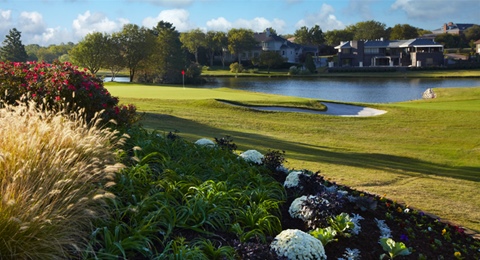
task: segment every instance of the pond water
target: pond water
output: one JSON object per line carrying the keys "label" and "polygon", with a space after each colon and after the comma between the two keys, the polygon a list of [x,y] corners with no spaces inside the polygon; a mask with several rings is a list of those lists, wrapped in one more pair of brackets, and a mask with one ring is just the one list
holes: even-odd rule
{"label": "pond water", "polygon": [[350,78],[346,79],[334,78],[296,79],[266,78],[260,78],[217,78],[215,83],[210,83],[201,87],[206,88],[215,88],[224,87],[249,91],[319,99],[349,102],[382,103],[396,102],[421,99],[423,92],[429,88],[462,87],[471,87],[480,86],[480,78],[460,79],[382,79],[363,78],[355,79]]}
{"label": "pond water", "polygon": [[[480,78],[437,79],[427,78],[408,79],[394,78],[390,79],[378,78],[316,78],[312,79],[306,78],[301,79],[283,78],[268,78],[258,77],[246,78],[242,77],[238,78],[220,78],[215,78],[215,82],[193,87],[204,88],[220,88],[224,87],[249,91],[301,97],[335,101],[371,103],[384,103],[397,102],[420,99],[424,91],[429,88],[462,87],[471,87],[480,86]],[[116,77],[115,81],[120,82],[128,82],[128,77]],[[105,78],[108,82],[111,78]]]}

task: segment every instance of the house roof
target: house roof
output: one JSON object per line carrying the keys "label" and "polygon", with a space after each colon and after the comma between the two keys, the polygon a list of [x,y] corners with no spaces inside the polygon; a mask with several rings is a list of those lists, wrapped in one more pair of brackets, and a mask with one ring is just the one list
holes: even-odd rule
{"label": "house roof", "polygon": [[[427,39],[415,38],[417,39],[401,40],[382,40],[364,41],[364,48],[396,48],[417,47],[444,47],[440,44],[435,42],[431,39]],[[352,48],[351,41],[343,42],[339,45],[334,48],[337,49]]]}

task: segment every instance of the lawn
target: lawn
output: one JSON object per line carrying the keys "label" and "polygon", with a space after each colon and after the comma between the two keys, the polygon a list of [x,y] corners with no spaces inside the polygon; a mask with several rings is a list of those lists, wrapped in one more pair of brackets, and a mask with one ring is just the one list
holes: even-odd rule
{"label": "lawn", "polygon": [[480,137],[480,88],[458,89],[435,89],[438,95],[437,99],[425,101],[416,101],[368,106],[389,111],[385,115],[367,118],[351,118],[297,113],[263,112],[227,105],[215,99],[221,99],[253,104],[283,105],[296,103],[307,107],[313,100],[224,89],[204,89],[113,83],[107,83],[106,88],[123,103],[134,103],[140,111],[147,112],[142,122],[145,127],[167,132],[178,131],[179,135],[192,141],[203,137],[210,138],[230,135],[240,150],[254,149],[264,152],[270,150],[285,150],[288,168],[316,170],[331,180],[361,190],[377,194],[436,215],[445,220],[449,220],[476,231],[480,231]]}

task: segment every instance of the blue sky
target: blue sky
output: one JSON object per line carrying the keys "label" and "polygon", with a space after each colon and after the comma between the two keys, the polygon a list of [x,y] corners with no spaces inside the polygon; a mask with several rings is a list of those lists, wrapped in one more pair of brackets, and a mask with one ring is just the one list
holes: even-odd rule
{"label": "blue sky", "polygon": [[318,24],[324,32],[335,29],[341,29],[361,21],[374,20],[384,23],[388,26],[406,23],[416,27],[431,30],[439,28],[447,22],[480,24],[480,0],[0,0],[0,43],[10,29],[15,28],[22,32],[22,43],[27,44],[36,43],[43,46],[69,42],[77,42],[88,33],[97,31],[110,33],[120,31],[124,24],[131,23],[151,28],[161,20],[171,22],[181,32],[194,29],[227,31],[231,28],[247,28],[256,31],[261,31],[270,26],[282,34],[293,33],[302,26],[311,27]]}

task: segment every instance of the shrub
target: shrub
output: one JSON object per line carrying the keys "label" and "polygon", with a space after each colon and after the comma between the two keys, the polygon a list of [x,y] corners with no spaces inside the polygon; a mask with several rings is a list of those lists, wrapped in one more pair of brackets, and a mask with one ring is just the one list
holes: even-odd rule
{"label": "shrub", "polygon": [[299,70],[300,71],[297,66],[291,66],[289,69],[289,75],[295,75],[299,74]]}
{"label": "shrub", "polygon": [[64,110],[69,113],[83,108],[85,117],[88,121],[92,120],[99,111],[106,110],[102,115],[103,119],[107,122],[112,119],[116,121],[120,125],[128,125],[138,120],[135,106],[131,105],[125,106],[118,106],[118,99],[111,96],[109,92],[104,88],[102,80],[89,73],[84,68],[83,72],[76,67],[67,62],[63,63],[55,62],[53,64],[32,62],[21,63],[17,62],[0,62],[0,100],[12,105],[16,104],[19,100],[25,102],[32,100],[38,104],[42,104],[48,109],[52,109],[57,111]]}
{"label": "shrub", "polygon": [[64,259],[68,257],[77,256],[86,248],[87,239],[90,232],[92,219],[106,216],[104,198],[114,196],[102,189],[114,184],[112,173],[122,167],[115,163],[116,155],[112,149],[123,139],[118,139],[117,134],[108,129],[100,129],[93,125],[87,125],[82,117],[77,112],[75,120],[66,119],[61,112],[41,111],[35,104],[29,103],[28,107],[23,104],[17,106],[5,105],[0,110],[0,190],[2,196],[0,203],[0,254],[2,259]]}
{"label": "shrub", "polygon": [[230,64],[230,72],[235,73],[239,73],[243,72],[244,69],[242,64],[240,64],[237,62]]}

